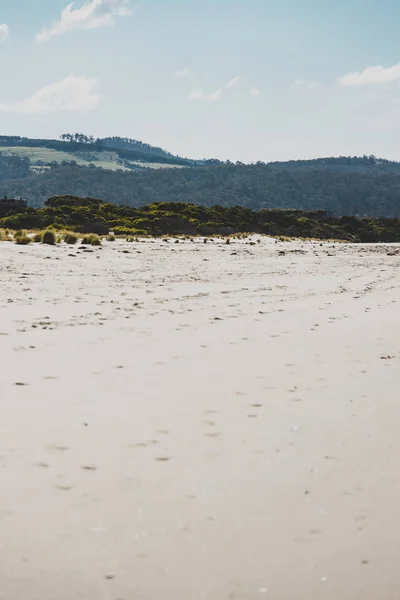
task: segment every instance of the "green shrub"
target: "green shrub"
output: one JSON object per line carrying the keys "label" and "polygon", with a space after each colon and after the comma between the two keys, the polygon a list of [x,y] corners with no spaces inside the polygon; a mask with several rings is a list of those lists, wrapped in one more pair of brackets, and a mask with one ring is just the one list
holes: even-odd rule
{"label": "green shrub", "polygon": [[98,235],[94,234],[90,234],[83,237],[82,242],[82,244],[87,245],[97,246],[101,246],[101,239]]}
{"label": "green shrub", "polygon": [[114,227],[114,234],[123,236],[136,235],[137,231],[135,228],[129,227],[124,227],[116,226],[118,227]]}
{"label": "green shrub", "polygon": [[14,232],[13,236],[14,240],[18,239],[19,238],[26,236],[26,232],[23,230],[18,230]]}
{"label": "green shrub", "polygon": [[74,243],[75,245],[78,240],[78,235],[72,232],[66,232],[63,236],[63,241],[64,239],[65,243],[73,245]]}
{"label": "green shrub", "polygon": [[16,244],[21,245],[26,245],[31,243],[32,241],[31,237],[30,237],[26,235],[22,235],[22,236],[16,238],[15,240]]}
{"label": "green shrub", "polygon": [[100,221],[95,221],[89,220],[83,224],[83,226],[79,229],[85,234],[108,235],[110,229],[108,225],[104,222]]}
{"label": "green shrub", "polygon": [[38,232],[34,234],[33,238],[33,242],[38,243],[42,243],[43,234],[42,232]]}
{"label": "green shrub", "polygon": [[40,229],[47,226],[45,225],[43,217],[39,213],[41,212],[32,208],[28,211],[23,213],[10,215],[1,219],[1,227],[15,230],[28,229]]}
{"label": "green shrub", "polygon": [[49,229],[45,231],[44,231],[42,235],[42,243],[45,244],[50,245],[54,245],[56,242],[56,235],[54,231]]}
{"label": "green shrub", "polygon": [[116,239],[114,234],[109,234],[107,238],[107,241],[112,242],[116,240],[114,239]]}
{"label": "green shrub", "polygon": [[102,241],[100,237],[98,235],[94,234],[91,237],[91,245],[94,246],[100,246],[102,245]]}
{"label": "green shrub", "polygon": [[114,230],[114,234],[117,236],[142,236],[147,237],[149,236],[149,232],[145,230],[142,230],[134,228],[119,227],[115,227]]}

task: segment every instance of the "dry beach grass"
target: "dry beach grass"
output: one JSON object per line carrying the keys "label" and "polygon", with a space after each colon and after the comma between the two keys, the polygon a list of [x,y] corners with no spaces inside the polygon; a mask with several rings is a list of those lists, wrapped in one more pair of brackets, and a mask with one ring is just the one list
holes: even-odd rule
{"label": "dry beach grass", "polygon": [[398,448],[400,369],[399,326],[400,246],[342,244],[277,240],[253,237],[203,242],[203,238],[173,240],[103,241],[101,246],[0,243],[0,406],[0,600],[142,599],[152,600],[289,598],[335,600],[397,598],[400,582],[398,567],[400,460]]}

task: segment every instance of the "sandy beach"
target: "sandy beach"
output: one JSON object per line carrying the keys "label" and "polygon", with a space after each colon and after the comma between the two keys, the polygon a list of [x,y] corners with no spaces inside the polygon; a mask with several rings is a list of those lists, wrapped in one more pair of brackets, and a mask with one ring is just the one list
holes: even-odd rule
{"label": "sandy beach", "polygon": [[252,600],[265,597],[275,600],[390,600],[400,598],[398,555],[400,535],[400,341],[400,246],[277,241],[256,236],[226,244],[224,240],[105,242],[101,248],[0,243],[0,600]]}

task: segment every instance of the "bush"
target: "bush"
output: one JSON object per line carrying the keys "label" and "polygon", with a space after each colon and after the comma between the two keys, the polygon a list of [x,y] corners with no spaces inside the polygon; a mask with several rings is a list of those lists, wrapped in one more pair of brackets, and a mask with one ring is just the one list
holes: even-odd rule
{"label": "bush", "polygon": [[54,245],[56,242],[56,236],[55,232],[49,229],[45,231],[44,231],[42,235],[42,243],[45,244],[50,245]]}
{"label": "bush", "polygon": [[38,232],[34,234],[33,238],[33,242],[38,243],[42,243],[42,239],[43,235],[42,232]]}
{"label": "bush", "polygon": [[91,237],[91,245],[94,246],[100,246],[102,245],[102,241],[100,237],[97,235],[93,234]]}
{"label": "bush", "polygon": [[32,242],[32,238],[26,235],[22,235],[20,236],[15,238],[15,240],[16,244],[21,245],[26,245],[31,243]]}
{"label": "bush", "polygon": [[14,240],[18,240],[16,239],[26,236],[26,232],[23,230],[18,230],[14,232],[13,236]]}
{"label": "bush", "polygon": [[75,245],[78,240],[78,235],[72,232],[66,232],[63,237],[63,239],[65,242],[65,243],[73,245],[74,243]]}
{"label": "bush", "polygon": [[117,235],[121,236],[132,235],[136,235],[137,231],[138,230],[131,227],[122,227],[116,226],[118,227],[114,227],[114,234]]}
{"label": "bush", "polygon": [[82,240],[82,244],[87,245],[97,246],[101,246],[101,239],[98,235],[94,234],[89,234],[91,235],[84,236]]}
{"label": "bush", "polygon": [[81,229],[83,233],[91,234],[104,235],[108,235],[110,229],[108,225],[106,223],[99,221],[89,221],[85,223]]}
{"label": "bush", "polygon": [[114,234],[117,236],[136,236],[147,237],[150,235],[148,231],[134,228],[116,227],[114,229]]}
{"label": "bush", "polygon": [[111,242],[115,241],[116,237],[115,239],[115,235],[112,234],[108,235],[107,240],[107,241]]}

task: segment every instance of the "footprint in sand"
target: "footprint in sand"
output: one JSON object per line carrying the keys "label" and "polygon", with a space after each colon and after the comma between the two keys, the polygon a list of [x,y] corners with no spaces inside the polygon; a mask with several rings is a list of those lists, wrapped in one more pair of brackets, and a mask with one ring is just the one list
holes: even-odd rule
{"label": "footprint in sand", "polygon": [[69,450],[70,448],[66,446],[56,445],[51,445],[46,448],[49,452],[64,452]]}
{"label": "footprint in sand", "polygon": [[69,491],[73,489],[73,486],[65,485],[59,485],[57,486],[56,486],[59,491],[65,491],[65,492]]}

